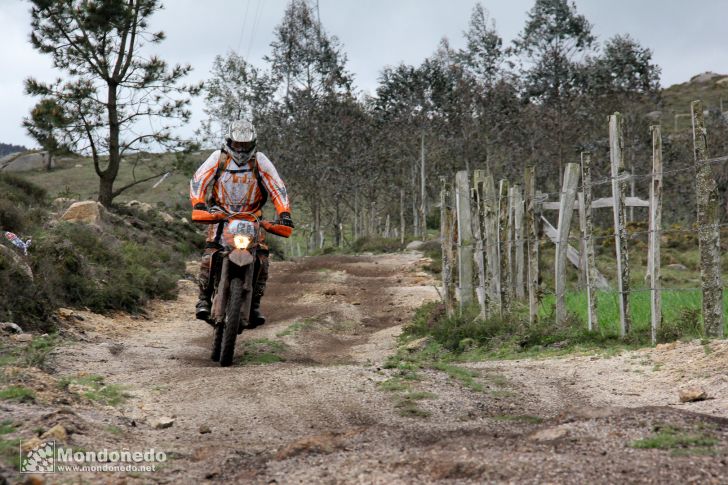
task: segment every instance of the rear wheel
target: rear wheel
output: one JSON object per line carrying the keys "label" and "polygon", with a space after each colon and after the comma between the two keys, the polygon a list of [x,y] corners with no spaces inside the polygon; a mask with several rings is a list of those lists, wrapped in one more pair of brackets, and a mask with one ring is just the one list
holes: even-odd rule
{"label": "rear wheel", "polygon": [[226,311],[226,315],[222,338],[222,346],[220,358],[220,366],[231,366],[234,353],[235,343],[238,333],[238,328],[240,324],[242,305],[247,292],[243,289],[245,273],[236,275],[230,279],[230,288]]}

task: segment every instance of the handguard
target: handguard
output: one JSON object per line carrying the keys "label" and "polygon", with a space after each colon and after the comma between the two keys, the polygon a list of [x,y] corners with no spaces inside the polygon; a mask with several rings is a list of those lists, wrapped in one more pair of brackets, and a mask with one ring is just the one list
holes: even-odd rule
{"label": "handguard", "polygon": [[261,221],[262,226],[267,232],[286,238],[290,237],[294,229],[289,226],[280,224],[276,224],[272,222],[263,220],[265,221]]}
{"label": "handguard", "polygon": [[223,212],[218,212],[212,213],[205,210],[197,209],[193,209],[191,218],[193,222],[207,224],[214,224],[226,219],[228,216]]}

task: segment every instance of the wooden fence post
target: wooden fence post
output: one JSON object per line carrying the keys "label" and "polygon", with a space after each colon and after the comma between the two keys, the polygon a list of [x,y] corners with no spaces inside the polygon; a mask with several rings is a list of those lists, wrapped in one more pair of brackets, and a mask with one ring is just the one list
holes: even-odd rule
{"label": "wooden fence post", "polygon": [[441,177],[440,210],[441,224],[440,228],[441,236],[442,262],[442,275],[443,291],[442,296],[447,315],[451,317],[454,313],[454,290],[452,270],[454,257],[453,253],[454,237],[454,221],[452,207],[452,197],[450,188],[445,177]]}
{"label": "wooden fence post", "polygon": [[508,228],[505,247],[508,272],[507,278],[508,282],[508,294],[510,299],[515,297],[516,276],[515,273],[515,230],[514,218],[515,210],[515,185],[509,187],[508,192],[507,224]]}
{"label": "wooden fence post", "polygon": [[525,190],[525,206],[527,233],[528,251],[527,285],[528,289],[529,311],[529,322],[532,324],[536,322],[538,315],[539,293],[539,232],[538,225],[540,218],[537,214],[535,194],[535,167],[526,167],[524,176]]}
{"label": "wooden fence post", "polygon": [[498,242],[499,256],[501,265],[500,270],[500,275],[501,305],[502,309],[507,309],[511,300],[510,289],[511,291],[510,278],[510,274],[508,266],[508,258],[504,255],[504,251],[508,247],[507,242],[509,230],[508,221],[508,214],[509,202],[508,204],[509,182],[506,180],[500,180],[499,184],[498,201],[499,206],[498,229]]}
{"label": "wooden fence post", "polygon": [[557,230],[558,230],[558,236],[556,247],[555,282],[556,300],[556,317],[557,323],[561,323],[565,321],[567,314],[565,301],[566,281],[567,251],[571,220],[573,215],[574,205],[579,177],[579,165],[574,163],[570,163],[565,166],[562,193],[561,191],[560,205]]}
{"label": "wooden fence post", "polygon": [[691,105],[696,176],[697,214],[703,300],[702,304],[704,328],[705,334],[712,337],[722,337],[724,332],[723,327],[723,296],[720,258],[719,197],[717,186],[710,164],[706,162],[708,157],[707,146],[707,133],[704,122],[702,101],[693,101]]}
{"label": "wooden fence post", "polygon": [[580,240],[579,241],[579,256],[578,279],[578,286],[580,289],[586,287],[586,256],[584,235],[585,231],[585,200],[583,190],[577,193],[578,216]]}
{"label": "wooden fence post", "polygon": [[627,245],[626,210],[625,211],[626,183],[629,175],[625,170],[623,152],[622,115],[617,112],[609,118],[609,131],[613,205],[615,246],[616,254],[618,290],[620,318],[620,335],[623,337],[630,332],[631,320],[629,305],[629,267]]}
{"label": "wooden fence post", "polygon": [[458,280],[460,312],[472,301],[473,291],[473,248],[470,201],[470,187],[468,173],[467,171],[458,171],[456,175],[456,202],[458,242],[457,240],[458,256]]}
{"label": "wooden fence post", "polygon": [[498,196],[496,192],[494,179],[492,175],[488,175],[485,179],[483,189],[484,193],[483,204],[484,211],[486,256],[487,263],[486,268],[486,278],[488,282],[487,288],[488,292],[487,298],[490,315],[502,315],[501,282],[501,268],[499,242],[499,211]]}
{"label": "wooden fence post", "polygon": [[471,190],[472,228],[475,240],[475,251],[474,255],[477,273],[477,279],[476,294],[480,308],[480,318],[486,318],[486,292],[487,283],[485,273],[484,244],[483,241],[483,222],[482,200],[483,190],[482,186],[485,178],[485,171],[481,170],[474,170],[473,175],[473,186]]}
{"label": "wooden fence post", "polygon": [[584,260],[586,267],[585,277],[588,307],[587,313],[588,319],[588,330],[592,331],[598,326],[597,307],[596,289],[594,285],[597,273],[595,261],[595,254],[594,243],[592,235],[593,231],[592,206],[593,195],[592,190],[591,163],[591,154],[587,152],[582,154],[582,182],[584,198],[584,227],[583,231],[584,249]]}
{"label": "wooden fence post", "polygon": [[524,283],[525,274],[524,247],[524,229],[523,225],[524,217],[524,206],[522,190],[517,184],[514,188],[514,228],[515,250],[515,286],[516,298],[522,300],[525,298]]}
{"label": "wooden fence post", "polygon": [[651,301],[651,341],[655,346],[662,316],[661,307],[660,242],[661,232],[662,186],[662,150],[661,129],[660,125],[655,125],[651,127],[652,137],[652,155],[653,159],[652,180],[650,187],[649,241],[648,256],[648,267],[650,275]]}

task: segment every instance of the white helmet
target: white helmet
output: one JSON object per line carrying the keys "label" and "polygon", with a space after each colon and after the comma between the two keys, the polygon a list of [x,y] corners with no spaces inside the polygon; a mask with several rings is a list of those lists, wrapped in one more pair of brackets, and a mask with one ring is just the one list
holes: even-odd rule
{"label": "white helmet", "polygon": [[223,146],[223,150],[230,155],[235,162],[239,165],[245,163],[255,155],[257,144],[257,136],[255,128],[251,122],[247,120],[236,120],[231,123],[228,132],[225,136],[225,143]]}

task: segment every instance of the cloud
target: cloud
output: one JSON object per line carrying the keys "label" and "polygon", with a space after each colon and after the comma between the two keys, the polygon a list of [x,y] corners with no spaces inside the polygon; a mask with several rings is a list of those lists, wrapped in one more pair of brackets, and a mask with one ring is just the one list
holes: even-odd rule
{"label": "cloud", "polygon": [[[463,46],[462,33],[466,27],[475,0],[318,0],[321,20],[326,30],[339,38],[349,59],[349,69],[355,74],[357,88],[373,93],[381,68],[402,62],[417,64],[434,51],[440,39],[446,36],[455,48]],[[662,66],[662,82],[664,86],[686,81],[692,76],[706,70],[728,72],[728,52],[724,48],[724,23],[728,15],[728,2],[721,0],[702,0],[698,9],[683,0],[655,0],[645,1],[623,0],[576,0],[577,9],[592,22],[596,33],[602,41],[618,33],[628,33],[654,51],[654,59]],[[268,52],[274,29],[282,16],[288,0],[167,0],[165,9],[151,19],[151,28],[165,31],[167,38],[163,43],[149,49],[171,63],[190,63],[194,68],[189,81],[206,79],[215,56],[234,50],[258,64]],[[19,124],[35,102],[23,94],[23,80],[30,75],[44,81],[59,77],[51,67],[50,58],[35,52],[27,41],[31,29],[28,3],[0,0],[0,22],[3,32],[3,42],[0,46],[0,112],[0,141],[32,145]],[[491,1],[482,2],[496,22],[497,29],[507,43],[522,29],[533,0]],[[181,134],[191,134],[202,119],[203,101],[199,98],[193,102],[194,118]]]}

